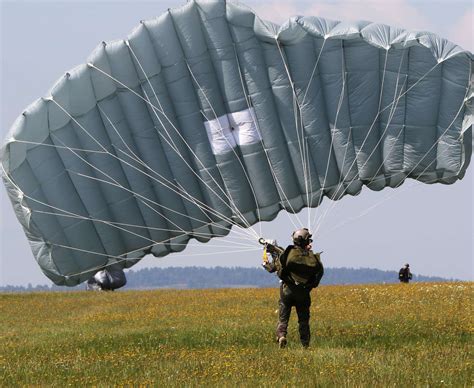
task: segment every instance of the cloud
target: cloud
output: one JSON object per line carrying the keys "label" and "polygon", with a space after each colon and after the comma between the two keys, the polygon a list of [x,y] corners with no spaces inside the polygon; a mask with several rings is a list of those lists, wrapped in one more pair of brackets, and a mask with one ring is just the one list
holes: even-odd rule
{"label": "cloud", "polygon": [[379,0],[327,1],[312,3],[308,3],[304,1],[283,2],[280,0],[275,0],[260,4],[256,3],[253,5],[250,1],[249,4],[261,18],[280,23],[282,23],[290,17],[296,15],[309,15],[322,17],[335,20],[367,20],[401,27],[410,30],[435,30],[436,27],[434,22],[424,15],[423,6],[411,4],[406,0],[393,0],[389,1]]}
{"label": "cloud", "polygon": [[297,1],[290,2],[285,2],[277,0],[273,0],[271,1],[260,2],[252,1],[246,1],[245,4],[249,6],[260,18],[279,24],[281,24],[288,20],[292,16],[303,14],[299,10],[301,7],[301,2]]}
{"label": "cloud", "polygon": [[472,9],[464,14],[459,20],[459,21],[453,24],[453,28],[449,30],[447,38],[460,46],[473,52],[474,50],[474,30],[473,26],[474,18],[474,10]]}
{"label": "cloud", "polygon": [[396,26],[409,30],[421,30],[434,32],[450,40],[468,50],[473,51],[473,40],[474,32],[473,28],[474,16],[473,8],[462,2],[437,3],[427,11],[427,3],[404,0],[324,0],[316,2],[304,0],[289,1],[273,0],[263,2],[255,0],[246,0],[247,4],[263,19],[282,24],[292,16],[299,15],[305,15],[318,16],[335,20],[366,20]]}

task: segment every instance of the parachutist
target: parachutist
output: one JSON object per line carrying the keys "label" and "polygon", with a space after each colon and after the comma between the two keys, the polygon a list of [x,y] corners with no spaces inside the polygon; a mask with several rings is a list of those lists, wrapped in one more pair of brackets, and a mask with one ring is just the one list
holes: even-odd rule
{"label": "parachutist", "polygon": [[[292,307],[295,306],[298,317],[300,340],[303,347],[308,347],[310,342],[310,329],[309,325],[311,298],[310,293],[312,289],[317,287],[323,275],[324,269],[320,257],[320,253],[313,253],[311,234],[306,227],[293,232],[292,236],[293,244],[284,249],[278,246],[276,241],[263,240],[264,250],[264,260],[263,267],[270,273],[276,272],[281,281],[279,307],[279,316],[276,334],[278,343],[281,348],[285,347],[287,342],[287,329]],[[267,259],[269,252],[272,260]]]}
{"label": "parachutist", "polygon": [[405,283],[409,283],[409,282],[412,278],[412,274],[409,267],[409,266],[408,262],[405,266],[400,269],[399,274],[399,278],[400,282]]}

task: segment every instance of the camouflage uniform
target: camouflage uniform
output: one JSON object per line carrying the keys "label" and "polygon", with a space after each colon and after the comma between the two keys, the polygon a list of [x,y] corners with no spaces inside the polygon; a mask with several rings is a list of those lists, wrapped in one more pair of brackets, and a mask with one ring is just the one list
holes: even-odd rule
{"label": "camouflage uniform", "polygon": [[279,318],[276,331],[277,339],[287,336],[287,329],[292,307],[295,306],[298,317],[300,339],[303,346],[308,346],[310,341],[310,329],[309,325],[311,300],[310,293],[312,289],[318,286],[324,272],[319,253],[314,253],[310,250],[307,250],[295,245],[290,245],[284,250],[278,247],[272,263],[267,263],[264,267],[269,272],[276,272],[281,280],[279,307]]}

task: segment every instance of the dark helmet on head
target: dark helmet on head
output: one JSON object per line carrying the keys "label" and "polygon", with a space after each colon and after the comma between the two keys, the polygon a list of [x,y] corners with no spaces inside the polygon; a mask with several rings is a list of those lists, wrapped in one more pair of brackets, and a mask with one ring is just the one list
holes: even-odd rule
{"label": "dark helmet on head", "polygon": [[298,229],[292,233],[292,237],[293,241],[294,244],[301,247],[305,247],[311,243],[312,239],[311,240],[312,235],[307,228],[300,228],[302,229]]}

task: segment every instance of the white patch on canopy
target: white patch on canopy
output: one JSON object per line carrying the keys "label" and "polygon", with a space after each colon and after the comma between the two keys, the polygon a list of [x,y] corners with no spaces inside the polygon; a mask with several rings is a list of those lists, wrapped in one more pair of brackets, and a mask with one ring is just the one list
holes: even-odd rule
{"label": "white patch on canopy", "polygon": [[253,107],[242,111],[230,113],[226,115],[221,116],[216,119],[204,122],[210,144],[214,155],[219,155],[230,151],[237,146],[248,145],[261,141],[261,137],[256,126],[256,117]]}

